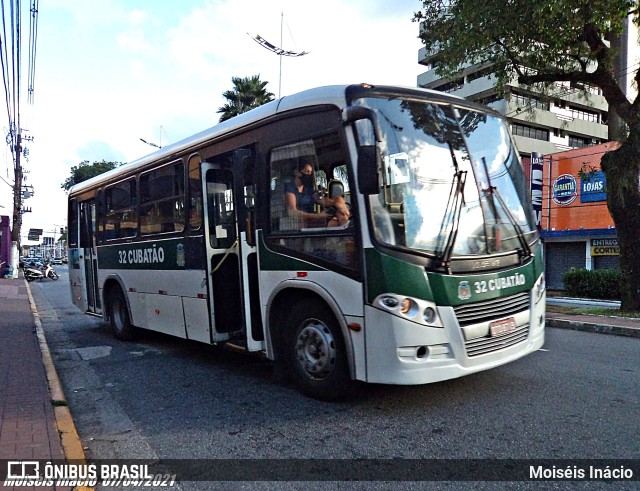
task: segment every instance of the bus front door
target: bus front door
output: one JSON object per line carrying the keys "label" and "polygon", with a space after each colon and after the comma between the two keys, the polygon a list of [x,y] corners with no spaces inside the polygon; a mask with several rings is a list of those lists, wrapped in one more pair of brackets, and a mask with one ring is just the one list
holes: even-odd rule
{"label": "bus front door", "polygon": [[207,162],[202,163],[205,218],[205,231],[209,272],[208,285],[208,296],[210,304],[212,331],[212,342],[228,341],[244,345],[248,351],[258,351],[264,349],[264,339],[260,314],[258,279],[257,254],[251,226],[252,216],[251,207],[253,196],[250,190],[254,187],[245,180],[244,166],[251,157],[251,151],[244,149],[233,151],[231,162],[223,164]]}

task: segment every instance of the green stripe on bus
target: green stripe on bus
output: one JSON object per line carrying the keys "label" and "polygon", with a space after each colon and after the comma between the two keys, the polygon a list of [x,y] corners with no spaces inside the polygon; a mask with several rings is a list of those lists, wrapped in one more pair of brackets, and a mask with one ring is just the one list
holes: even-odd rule
{"label": "green stripe on bus", "polygon": [[[542,260],[539,253],[528,264],[493,273],[469,275],[445,275],[437,273],[427,273],[431,285],[433,289],[435,300],[439,305],[449,305],[453,306],[508,296],[531,290],[542,271]],[[533,250],[539,252],[538,247]]]}
{"label": "green stripe on bus", "polygon": [[367,287],[367,293],[369,304],[381,293],[393,293],[431,301],[433,300],[433,293],[428,283],[424,268],[418,265],[412,264],[383,253],[373,248],[366,248],[365,252]]}
{"label": "green stripe on bus", "polygon": [[[457,275],[448,275],[426,271],[422,266],[409,263],[371,248],[365,250],[367,278],[367,300],[371,302],[379,295],[385,293],[393,293],[436,302],[439,305],[448,305],[452,306],[507,296],[530,290],[542,271],[542,260],[539,253],[534,256],[534,260],[525,265],[494,273]],[[539,252],[539,248],[534,248],[534,252]]]}
{"label": "green stripe on bus", "polygon": [[157,241],[113,244],[98,247],[98,263],[101,269],[129,269],[152,270],[185,270],[185,242],[184,238]]}

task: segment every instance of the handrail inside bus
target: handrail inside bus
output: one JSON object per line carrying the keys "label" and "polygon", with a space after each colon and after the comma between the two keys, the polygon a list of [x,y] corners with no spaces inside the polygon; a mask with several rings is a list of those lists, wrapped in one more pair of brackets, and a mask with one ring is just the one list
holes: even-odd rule
{"label": "handrail inside bus", "polygon": [[227,250],[224,255],[218,263],[215,268],[213,268],[210,274],[213,275],[221,266],[225,260],[231,252],[233,248],[235,248],[238,243],[238,239],[236,237],[236,239],[233,243]]}

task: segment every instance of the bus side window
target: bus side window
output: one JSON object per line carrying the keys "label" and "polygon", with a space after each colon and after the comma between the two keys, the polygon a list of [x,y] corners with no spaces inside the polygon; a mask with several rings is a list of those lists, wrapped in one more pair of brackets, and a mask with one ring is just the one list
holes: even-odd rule
{"label": "bus side window", "polygon": [[[275,148],[270,153],[270,206],[271,234],[269,239],[272,244],[292,250],[330,262],[353,268],[357,266],[354,222],[349,211],[345,211],[345,206],[350,207],[350,189],[347,170],[342,153],[342,144],[338,133],[329,133],[322,136]],[[315,178],[312,183],[304,183],[300,177],[301,167],[306,162],[313,164]],[[286,202],[287,195],[295,195],[297,206],[302,202],[305,208],[298,206],[298,210],[304,213],[292,213]],[[308,203],[306,190],[310,185],[313,189],[313,209],[306,208]],[[339,198],[340,203],[332,205],[328,192],[328,187],[331,182],[334,194],[333,198]],[[331,180],[326,172],[332,169]]]}
{"label": "bus side window", "polygon": [[235,212],[233,202],[233,190],[228,188],[226,184],[219,182],[207,182],[208,206],[208,218],[210,226],[210,238],[211,246],[218,249],[230,247],[235,242],[236,234]]}
{"label": "bus side window", "polygon": [[135,236],[138,228],[137,217],[137,212],[136,187],[134,179],[129,179],[106,189],[106,205],[105,226],[103,238],[107,240]]}
{"label": "bus side window", "polygon": [[183,201],[184,197],[183,170],[182,162],[174,165],[165,166],[157,170],[141,175],[140,182],[141,205],[140,209],[141,217],[140,224],[142,234],[148,234],[179,231],[184,230],[184,210]]}

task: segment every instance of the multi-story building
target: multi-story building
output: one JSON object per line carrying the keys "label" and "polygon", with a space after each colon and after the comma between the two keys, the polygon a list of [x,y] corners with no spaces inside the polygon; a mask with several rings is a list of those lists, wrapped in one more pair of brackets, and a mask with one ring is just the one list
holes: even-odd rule
{"label": "multi-story building", "polygon": [[[515,77],[507,84],[504,96],[498,96],[495,87],[495,79],[491,74],[491,67],[484,65],[468,65],[463,67],[457,77],[445,80],[436,74],[437,52],[428,52],[423,47],[418,53],[418,62],[427,67],[427,71],[418,75],[417,86],[449,92],[488,105],[509,118],[516,143],[525,164],[533,151],[545,155],[602,143],[612,139],[609,135],[609,122],[608,105],[599,88],[580,86],[568,83],[558,83],[548,97],[543,97],[530,86],[521,86]],[[624,31],[616,42],[619,53],[617,71],[620,83],[630,97],[634,99],[637,92],[634,83],[634,77],[640,63],[640,47],[638,43],[638,28],[628,18]],[[583,95],[582,88],[587,88],[588,96]]]}
{"label": "multi-story building", "polygon": [[423,47],[419,53],[419,62],[427,66],[428,70],[418,76],[418,86],[448,92],[489,106],[506,116],[511,124],[512,133],[522,157],[527,157],[536,152],[546,155],[557,152],[602,143],[608,140],[608,104],[598,88],[589,88],[588,99],[581,95],[579,88],[568,83],[558,84],[552,92],[553,97],[549,100],[534,91],[529,87],[520,85],[515,77],[507,84],[504,96],[499,96],[496,91],[494,78],[491,74],[491,67],[476,65],[464,67],[456,79],[443,79],[436,74],[434,54],[429,54]]}

